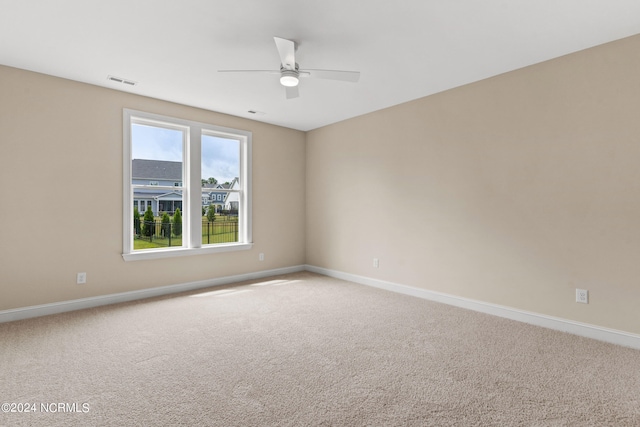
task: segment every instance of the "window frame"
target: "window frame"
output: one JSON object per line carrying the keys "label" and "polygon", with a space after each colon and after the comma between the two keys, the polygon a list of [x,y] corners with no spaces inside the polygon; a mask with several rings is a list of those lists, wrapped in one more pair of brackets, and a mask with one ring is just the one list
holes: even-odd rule
{"label": "window frame", "polygon": [[[253,245],[252,236],[252,199],[251,192],[252,150],[252,133],[247,131],[125,108],[123,112],[123,245],[122,257],[126,261],[207,254],[251,249]],[[132,154],[131,127],[135,123],[185,130],[185,137],[183,143],[183,177],[182,181],[183,201],[183,246],[177,247],[137,250],[133,250],[133,213],[134,207],[132,177]],[[202,202],[201,165],[201,137],[203,133],[239,141],[240,151],[240,185],[239,194],[241,210],[238,214],[238,242],[202,245],[201,229],[202,225],[201,207]]]}

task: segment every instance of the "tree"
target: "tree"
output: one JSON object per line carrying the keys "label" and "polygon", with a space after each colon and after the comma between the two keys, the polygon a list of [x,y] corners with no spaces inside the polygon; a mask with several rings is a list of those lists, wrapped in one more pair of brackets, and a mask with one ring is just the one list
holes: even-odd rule
{"label": "tree", "polygon": [[208,182],[206,179],[201,179],[201,185],[204,187]]}
{"label": "tree", "polygon": [[151,205],[149,205],[146,210],[144,216],[144,235],[150,237],[154,235],[155,229],[155,220],[152,209],[151,210]]}
{"label": "tree", "polygon": [[137,207],[134,207],[133,221],[134,225],[134,234],[139,235],[141,234],[140,214]]}
{"label": "tree", "polygon": [[173,231],[175,236],[180,236],[182,233],[182,222],[181,213],[179,208],[177,208],[174,215],[173,220]]}
{"label": "tree", "polygon": [[214,222],[215,220],[215,206],[214,204],[210,204],[207,211],[207,220],[210,222]]}
{"label": "tree", "polygon": [[208,179],[208,183],[213,184],[213,185],[217,184],[218,180],[213,177],[209,177]]}
{"label": "tree", "polygon": [[161,228],[163,237],[169,237],[171,232],[171,221],[169,216],[167,212],[163,213],[161,222],[162,222]]}

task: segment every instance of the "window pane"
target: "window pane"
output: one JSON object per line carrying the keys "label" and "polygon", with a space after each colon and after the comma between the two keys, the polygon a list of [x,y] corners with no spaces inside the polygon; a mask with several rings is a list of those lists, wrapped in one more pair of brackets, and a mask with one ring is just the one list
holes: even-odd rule
{"label": "window pane", "polygon": [[[183,149],[184,131],[143,124],[133,123],[131,131],[132,165],[133,205],[142,208],[138,213],[139,217],[134,213],[134,250],[160,248],[174,246],[182,246],[182,233],[183,193],[181,183],[183,179]],[[171,189],[153,188],[147,187],[164,187],[171,187]],[[143,188],[136,186],[148,186]]]}
{"label": "window pane", "polygon": [[238,242],[239,193],[230,190],[239,190],[240,162],[240,144],[238,140],[203,134],[202,141],[201,173],[202,177],[202,211],[203,215],[202,228],[202,245]]}
{"label": "window pane", "polygon": [[205,214],[202,220],[202,245],[208,245],[224,243],[233,243],[239,241],[238,218],[238,202],[231,202],[235,209],[226,209],[221,205],[217,203],[212,203],[205,210]]}
{"label": "window pane", "polygon": [[240,175],[240,144],[238,140],[219,137],[206,134],[202,136],[202,146],[201,171],[203,183],[210,184],[206,187],[209,188],[216,184],[231,184],[234,179],[238,179]]}

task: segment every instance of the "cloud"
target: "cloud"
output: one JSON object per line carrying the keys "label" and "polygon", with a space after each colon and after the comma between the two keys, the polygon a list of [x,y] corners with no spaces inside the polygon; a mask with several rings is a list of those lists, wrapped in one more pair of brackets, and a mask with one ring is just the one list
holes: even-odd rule
{"label": "cloud", "polygon": [[240,146],[239,141],[233,139],[229,139],[207,135],[203,135],[202,140],[202,178],[205,179],[212,177],[216,178],[220,183],[227,182],[231,182],[235,177],[239,177],[239,162]]}

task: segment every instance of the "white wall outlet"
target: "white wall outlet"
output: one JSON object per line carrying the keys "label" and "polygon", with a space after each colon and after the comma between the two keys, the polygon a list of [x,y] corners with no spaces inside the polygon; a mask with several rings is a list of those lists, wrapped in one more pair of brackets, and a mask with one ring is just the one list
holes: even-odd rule
{"label": "white wall outlet", "polygon": [[375,268],[379,268],[379,259],[377,258],[373,258],[373,267]]}
{"label": "white wall outlet", "polygon": [[259,261],[264,261],[265,257],[264,253],[260,253],[259,256]]}
{"label": "white wall outlet", "polygon": [[87,273],[85,272],[79,272],[81,273],[77,273],[77,284],[86,284],[87,280]]}
{"label": "white wall outlet", "polygon": [[588,304],[588,290],[578,289],[576,289],[576,302],[581,303]]}

